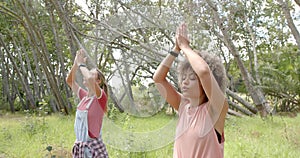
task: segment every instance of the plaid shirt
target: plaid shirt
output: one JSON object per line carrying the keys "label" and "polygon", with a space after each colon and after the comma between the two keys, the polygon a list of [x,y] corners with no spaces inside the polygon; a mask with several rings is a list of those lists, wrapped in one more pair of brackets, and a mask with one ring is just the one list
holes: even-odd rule
{"label": "plaid shirt", "polygon": [[105,145],[101,139],[100,137],[99,139],[95,139],[87,141],[88,142],[83,142],[79,141],[75,142],[72,150],[73,158],[84,158],[84,151],[85,147],[87,147],[89,148],[93,158],[108,158],[108,153],[107,153]]}

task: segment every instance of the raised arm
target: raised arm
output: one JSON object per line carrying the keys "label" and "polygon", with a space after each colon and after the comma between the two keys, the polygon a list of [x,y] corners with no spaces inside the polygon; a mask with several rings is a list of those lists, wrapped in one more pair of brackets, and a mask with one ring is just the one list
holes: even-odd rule
{"label": "raised arm", "polygon": [[193,51],[189,45],[189,42],[187,33],[187,29],[185,24],[183,24],[179,26],[176,35],[178,43],[178,44],[180,48],[191,65],[194,71],[197,75],[201,83],[207,97],[209,101],[210,105],[208,110],[210,114],[212,121],[215,125],[215,128],[220,132],[222,132],[224,128],[224,122],[228,107],[228,105],[223,92],[221,90],[213,74],[210,69],[209,65],[206,62],[197,52]]}
{"label": "raised arm", "polygon": [[[157,69],[153,77],[153,79],[156,85],[158,90],[160,93],[172,107],[178,110],[181,98],[181,96],[175,89],[166,79],[168,73],[172,64],[175,59],[175,56],[168,54],[160,64]],[[173,50],[173,52],[179,53],[180,51],[179,47],[176,45]]]}
{"label": "raised arm", "polygon": [[96,68],[89,70],[86,65],[86,61],[87,57],[86,56],[86,52],[82,49],[80,49],[77,53],[77,55],[76,62],[79,68],[80,72],[81,72],[84,79],[85,84],[84,84],[88,89],[88,94],[89,96],[96,95],[98,99],[102,94],[101,87],[100,89],[99,83],[102,82],[98,77],[98,73]]}
{"label": "raised arm", "polygon": [[90,70],[86,67],[80,67],[80,70],[82,74],[86,81],[85,87],[86,85],[88,89],[88,95],[91,96],[95,94],[97,97],[98,99],[102,94],[102,93],[101,89],[99,85],[101,81],[100,80],[99,78],[98,80],[98,73],[96,69],[92,69]]}
{"label": "raised arm", "polygon": [[77,83],[75,78],[76,72],[79,69],[84,79],[85,85],[88,89],[88,95],[94,95],[94,94],[98,97],[102,96],[102,92],[99,86],[100,81],[101,82],[98,78],[98,73],[96,69],[89,70],[86,65],[86,60],[85,53],[83,49],[81,49],[77,51],[75,59],[72,67],[66,79],[67,84],[69,85],[75,94],[77,94],[79,87],[78,83]]}
{"label": "raised arm", "polygon": [[77,69],[78,71],[77,55],[76,56],[74,60],[74,62],[70,71],[67,77],[66,76],[66,81],[69,86],[75,94],[77,94],[79,86],[78,85],[76,82],[75,76],[76,74]]}

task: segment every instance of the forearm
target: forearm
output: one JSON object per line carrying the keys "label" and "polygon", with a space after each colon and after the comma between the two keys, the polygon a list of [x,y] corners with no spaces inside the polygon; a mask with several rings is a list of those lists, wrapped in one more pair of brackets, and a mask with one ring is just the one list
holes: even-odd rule
{"label": "forearm", "polygon": [[74,77],[76,72],[78,68],[78,66],[74,63],[66,79],[67,84],[71,87],[73,82],[75,79]]}
{"label": "forearm", "polygon": [[96,78],[97,74],[96,74],[93,72],[92,72],[87,68],[85,64],[79,64],[79,69],[85,80],[90,91],[94,92],[96,91],[95,86],[97,86],[96,83]]}
{"label": "forearm", "polygon": [[[83,76],[88,79],[90,77],[91,77],[90,71],[89,70],[85,64],[79,64],[79,67],[79,69]],[[80,65],[84,65],[82,66],[80,66]]]}
{"label": "forearm", "polygon": [[166,79],[167,74],[169,71],[170,67],[171,67],[173,62],[175,59],[174,55],[168,54],[160,64],[154,74],[153,79],[156,83],[158,83]]}
{"label": "forearm", "polygon": [[209,67],[205,60],[196,52],[189,47],[183,47],[182,50],[184,52],[185,56],[191,65],[193,69],[197,74],[200,78],[203,75],[207,74],[209,71]]}

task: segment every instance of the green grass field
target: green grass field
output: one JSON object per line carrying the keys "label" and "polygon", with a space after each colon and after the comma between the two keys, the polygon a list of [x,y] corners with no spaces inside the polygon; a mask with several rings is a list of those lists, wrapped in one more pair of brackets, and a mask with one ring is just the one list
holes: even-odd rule
{"label": "green grass field", "polygon": [[[75,139],[75,135],[73,130],[74,116],[63,116],[58,114],[50,116],[42,117],[23,115],[17,115],[5,114],[0,117],[0,158],[20,158],[63,157],[71,157],[70,152]],[[226,121],[225,134],[225,158],[298,158],[300,154],[300,116],[293,118],[276,116],[263,120],[258,117],[252,117],[238,118],[230,116]],[[167,158],[172,157],[173,142],[168,142],[172,135],[175,124],[173,125],[174,116],[169,116],[162,113],[146,118],[139,118],[126,115],[118,116],[113,121],[107,118],[104,123],[103,134],[104,143],[107,139],[107,147],[110,157],[115,158],[141,158],[145,157],[154,158]],[[147,150],[143,152],[132,152],[126,145],[121,148],[108,141],[111,139],[119,140],[119,144],[126,143],[127,138],[117,133],[122,133],[121,130],[128,131],[131,133],[129,143],[135,140],[140,140],[137,145],[144,143],[146,147],[141,146],[140,150]],[[136,136],[142,133],[147,133],[150,138],[144,138]],[[112,124],[119,129],[113,130]],[[160,141],[153,139],[155,135]],[[148,131],[156,131],[152,133]]]}

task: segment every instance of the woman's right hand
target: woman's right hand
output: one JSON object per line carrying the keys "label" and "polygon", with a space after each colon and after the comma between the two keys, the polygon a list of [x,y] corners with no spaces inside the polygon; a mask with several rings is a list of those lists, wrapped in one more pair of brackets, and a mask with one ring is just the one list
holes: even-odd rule
{"label": "woman's right hand", "polygon": [[82,49],[81,49],[77,51],[76,56],[74,62],[75,63],[78,65],[83,64],[87,63],[86,62],[86,58],[87,58],[85,55],[85,51]]}
{"label": "woman's right hand", "polygon": [[181,24],[180,24],[176,31],[176,45],[178,45],[178,46],[181,50],[186,47],[190,47],[189,44],[190,42],[188,36],[187,27],[185,23]]}
{"label": "woman's right hand", "polygon": [[180,48],[177,41],[176,36],[175,39],[175,45],[173,49],[174,52],[179,53],[181,49]]}

